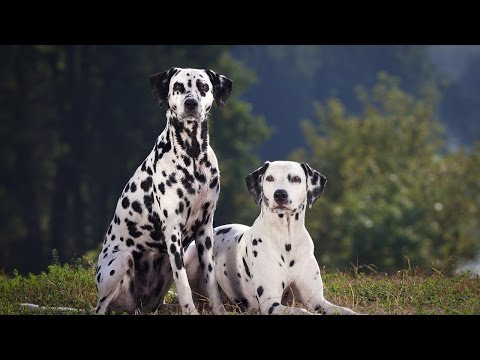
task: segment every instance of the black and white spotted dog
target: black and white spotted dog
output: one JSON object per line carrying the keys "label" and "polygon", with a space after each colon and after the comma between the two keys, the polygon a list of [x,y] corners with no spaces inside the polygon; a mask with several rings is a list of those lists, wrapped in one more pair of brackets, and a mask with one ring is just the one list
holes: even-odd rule
{"label": "black and white spotted dog", "polygon": [[167,125],[158,138],[151,152],[135,172],[126,185],[118,201],[113,219],[108,229],[98,261],[96,279],[99,299],[96,309],[97,314],[114,311],[133,313],[138,309],[147,312],[157,309],[163,302],[164,296],[174,280],[183,314],[197,314],[183,261],[184,248],[193,241],[198,248],[203,277],[213,311],[217,314],[226,313],[219,295],[213,264],[213,216],[220,190],[218,163],[209,141],[207,116],[214,100],[221,108],[231,93],[232,80],[209,70],[172,68],[150,78],[152,92],[161,106],[167,104]]}
{"label": "black and white spotted dog", "polygon": [[[322,193],[326,182],[325,176],[314,170],[308,164],[286,161],[267,162],[260,168],[251,173],[246,179],[248,189],[257,204],[261,204],[261,212],[252,227],[238,224],[225,225],[215,228],[214,248],[215,260],[215,273],[219,286],[230,300],[244,308],[259,308],[262,314],[308,314],[312,313],[333,314],[356,314],[351,309],[334,305],[326,300],[323,295],[323,284],[318,264],[314,256],[314,244],[304,224],[306,204],[310,207]],[[205,289],[197,274],[200,270],[195,247],[191,245],[187,250],[185,256],[187,271],[193,291],[205,295]],[[282,300],[285,295],[292,295],[308,309],[283,305]]]}

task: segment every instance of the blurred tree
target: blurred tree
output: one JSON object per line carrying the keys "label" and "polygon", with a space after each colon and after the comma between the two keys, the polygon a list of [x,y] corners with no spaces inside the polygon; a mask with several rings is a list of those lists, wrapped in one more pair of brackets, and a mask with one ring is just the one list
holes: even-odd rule
{"label": "blurred tree", "polygon": [[382,74],[370,93],[360,88],[358,98],[363,107],[362,115],[347,115],[343,103],[337,99],[330,99],[325,106],[316,105],[318,123],[303,122],[302,126],[309,149],[299,149],[291,155],[294,160],[307,162],[328,178],[325,194],[307,214],[307,226],[315,242],[317,255],[321,264],[346,268],[349,263],[375,266],[384,271],[391,271],[405,266],[407,257],[413,265],[446,265],[450,257],[472,258],[480,245],[480,221],[479,168],[480,145],[471,153],[463,151],[449,154],[445,151],[442,128],[435,116],[435,107],[438,97],[435,91],[426,89],[422,97],[418,99],[401,90],[395,78]]}
{"label": "blurred tree", "polygon": [[324,101],[331,96],[338,98],[351,112],[360,113],[362,109],[355,93],[355,88],[358,84],[370,88],[375,83],[377,74],[382,70],[402,79],[402,86],[412,94],[419,95],[425,85],[437,85],[441,80],[431,60],[426,46],[376,45],[330,45],[314,46],[310,45],[288,46],[275,45],[267,46],[253,45],[251,46],[235,46],[232,53],[260,75],[259,81],[246,91],[244,98],[253,104],[254,112],[265,116],[269,125],[274,126],[274,133],[270,140],[265,142],[261,149],[262,158],[266,160],[278,160],[284,158],[295,148],[303,144],[302,134],[296,119],[314,116],[311,105],[314,100]]}
{"label": "blurred tree", "polygon": [[253,116],[249,105],[239,99],[239,95],[254,79],[253,73],[229,56],[227,46],[102,46],[98,45],[38,46],[0,46],[0,134],[2,138],[0,160],[0,213],[3,225],[0,229],[0,244],[4,250],[0,255],[0,268],[11,269],[15,267],[24,272],[42,270],[51,260],[51,250],[56,247],[62,260],[69,260],[100,244],[123,187],[133,172],[152,148],[155,140],[165,126],[164,109],[158,109],[149,89],[149,76],[174,66],[182,67],[211,68],[234,79],[233,93],[223,111],[215,110],[210,129],[212,144],[219,158],[222,175],[222,192],[215,222],[245,221],[249,214],[242,204],[248,195],[242,183],[243,197],[239,188],[244,175],[252,169],[256,163],[253,150],[269,133],[262,117]]}
{"label": "blurred tree", "polygon": [[480,139],[480,127],[478,126],[480,118],[480,55],[476,54],[470,58],[462,75],[458,80],[451,81],[445,92],[443,100],[440,107],[442,118],[444,118],[450,135],[455,141],[454,145],[465,144],[472,145],[476,140]]}

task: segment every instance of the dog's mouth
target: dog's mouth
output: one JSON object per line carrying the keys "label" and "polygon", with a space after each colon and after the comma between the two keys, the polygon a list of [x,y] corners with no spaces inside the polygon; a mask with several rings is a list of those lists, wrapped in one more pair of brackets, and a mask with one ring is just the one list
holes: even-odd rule
{"label": "dog's mouth", "polygon": [[196,112],[191,113],[187,112],[186,112],[182,115],[181,120],[184,121],[196,121],[200,120],[200,114]]}
{"label": "dog's mouth", "polygon": [[291,210],[287,207],[282,205],[277,205],[272,208],[272,211],[275,213],[283,213]]}

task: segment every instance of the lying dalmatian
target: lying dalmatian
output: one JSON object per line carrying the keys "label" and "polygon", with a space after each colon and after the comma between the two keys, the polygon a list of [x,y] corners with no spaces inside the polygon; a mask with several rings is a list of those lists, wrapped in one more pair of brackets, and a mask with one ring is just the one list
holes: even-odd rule
{"label": "lying dalmatian", "polygon": [[[262,314],[308,314],[312,313],[333,314],[357,314],[350,309],[332,304],[323,297],[323,284],[318,264],[314,256],[314,246],[311,238],[304,225],[306,204],[310,208],[323,191],[326,181],[325,176],[314,170],[308,164],[286,161],[268,162],[247,176],[246,183],[249,191],[257,204],[261,204],[261,212],[252,227],[238,224],[225,225],[215,228],[214,248],[215,264],[214,270],[219,285],[228,298],[243,309],[252,308],[259,308]],[[192,290],[206,296],[204,284],[200,276],[200,267],[195,246],[190,245],[185,254],[185,261]],[[293,297],[300,301],[307,309],[283,305],[282,301],[291,289]]]}
{"label": "lying dalmatian", "polygon": [[134,313],[138,308],[147,313],[156,309],[163,303],[164,296],[174,280],[177,290],[179,303],[184,314],[197,314],[183,261],[184,249],[191,243],[197,245],[200,259],[202,279],[215,314],[224,314],[225,310],[220,298],[213,266],[213,216],[220,190],[219,170],[216,157],[209,143],[207,116],[214,100],[221,108],[231,93],[232,80],[209,70],[172,68],[167,71],[151,76],[152,92],[161,106],[167,104],[167,125],[158,138],[152,150],[127,183],[118,201],[113,219],[110,224],[100,253],[95,277],[98,294],[97,313],[114,312]]}

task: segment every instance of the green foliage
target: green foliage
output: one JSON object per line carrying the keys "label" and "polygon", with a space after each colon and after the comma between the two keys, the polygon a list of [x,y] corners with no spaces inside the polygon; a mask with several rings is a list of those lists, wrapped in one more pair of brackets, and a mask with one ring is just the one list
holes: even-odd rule
{"label": "green foliage", "polygon": [[450,263],[450,257],[473,258],[480,244],[480,217],[479,168],[480,145],[471,153],[464,151],[447,153],[442,138],[442,129],[435,117],[436,93],[428,90],[421,99],[416,99],[400,89],[396,80],[382,74],[370,93],[360,88],[358,97],[364,108],[362,115],[347,115],[342,103],[336,99],[329,100],[325,106],[317,105],[318,123],[303,122],[302,126],[309,151],[299,150],[293,154],[292,159],[307,162],[326,176],[328,181],[324,195],[307,214],[307,226],[315,242],[318,259],[322,264],[343,267],[350,263],[375,266],[384,271],[391,271],[402,267],[407,259],[414,265],[431,265],[442,268]]}
{"label": "green foliage", "polygon": [[24,277],[15,272],[13,278],[8,278],[4,276],[0,276],[0,314],[6,314],[29,313],[28,310],[19,306],[20,303],[32,303],[44,306],[64,307],[66,306],[90,312],[95,306],[97,299],[97,292],[95,288],[94,278],[95,270],[94,266],[84,267],[78,264],[74,265],[64,264],[66,265],[53,264],[48,266],[48,271],[37,275],[30,274]]}

